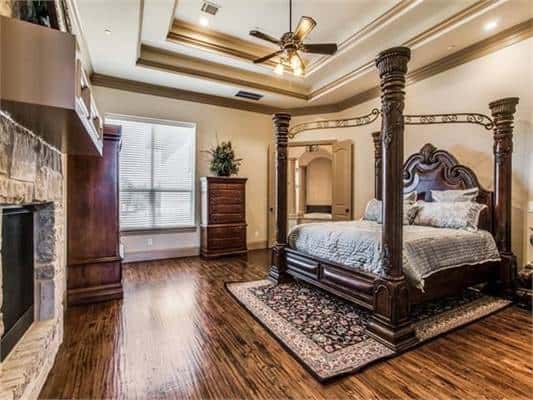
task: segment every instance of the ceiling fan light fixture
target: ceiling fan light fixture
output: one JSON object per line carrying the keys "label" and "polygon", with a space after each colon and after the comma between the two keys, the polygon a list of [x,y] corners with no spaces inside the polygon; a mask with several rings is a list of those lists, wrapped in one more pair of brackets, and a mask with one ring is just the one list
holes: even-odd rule
{"label": "ceiling fan light fixture", "polygon": [[303,71],[305,64],[301,57],[300,52],[319,54],[332,55],[337,52],[337,45],[334,43],[317,43],[309,44],[302,42],[305,38],[315,27],[317,23],[312,17],[302,16],[294,32],[292,30],[292,0],[289,0],[289,32],[285,32],[279,40],[269,35],[257,30],[252,30],[248,33],[254,37],[278,45],[280,50],[253,60],[255,64],[263,63],[270,60],[275,57],[283,54],[286,59],[283,61],[293,70],[300,69]]}
{"label": "ceiling fan light fixture", "polygon": [[301,68],[302,67],[300,58],[298,57],[296,53],[293,53],[290,58],[290,63],[292,68],[294,69]]}
{"label": "ceiling fan light fixture", "polygon": [[274,72],[278,75],[282,76],[284,72],[284,68],[282,63],[278,63],[274,69]]}

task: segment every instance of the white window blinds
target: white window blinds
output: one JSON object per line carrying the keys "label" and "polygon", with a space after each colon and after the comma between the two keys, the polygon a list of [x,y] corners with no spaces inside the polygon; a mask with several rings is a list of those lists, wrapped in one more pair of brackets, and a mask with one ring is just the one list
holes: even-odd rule
{"label": "white window blinds", "polygon": [[133,230],[158,229],[193,226],[195,214],[194,198],[195,162],[195,125],[128,118],[107,118],[108,123],[122,126],[122,148],[120,156],[120,225],[122,231]]}

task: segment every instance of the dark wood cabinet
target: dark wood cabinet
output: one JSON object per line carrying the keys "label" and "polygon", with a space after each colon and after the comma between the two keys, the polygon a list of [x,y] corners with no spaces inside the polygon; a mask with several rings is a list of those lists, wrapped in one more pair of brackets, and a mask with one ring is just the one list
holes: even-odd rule
{"label": "dark wood cabinet", "polygon": [[247,252],[246,233],[245,186],[247,178],[219,177],[201,177],[201,256],[206,257],[213,257],[243,254]]}
{"label": "dark wood cabinet", "polygon": [[79,304],[103,301],[122,297],[122,264],[119,249],[120,245],[119,232],[119,158],[121,131],[120,126],[104,126],[103,157],[69,155],[68,160],[68,210],[68,250],[67,295],[69,304]]}

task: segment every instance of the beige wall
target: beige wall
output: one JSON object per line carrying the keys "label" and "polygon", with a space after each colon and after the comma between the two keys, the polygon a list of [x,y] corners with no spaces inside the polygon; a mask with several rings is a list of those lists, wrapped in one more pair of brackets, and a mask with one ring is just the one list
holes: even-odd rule
{"label": "beige wall", "polygon": [[[533,151],[533,85],[532,72],[533,38],[519,43],[407,87],[406,92],[406,113],[480,112],[489,114],[488,102],[513,95],[520,97],[515,126],[512,206],[513,216],[513,248],[521,261],[528,250],[526,228],[526,211],[528,198],[533,201],[532,155]],[[493,162],[491,133],[476,125],[436,125],[417,127],[407,127],[405,135],[405,155],[417,152],[426,141],[450,151],[462,162],[475,170],[485,188],[493,188]],[[374,196],[373,167],[373,146],[370,133],[379,129],[380,119],[373,124],[365,127],[303,132],[293,140],[350,139],[354,141],[354,217],[362,216],[366,202]],[[294,118],[292,124],[308,120],[349,117],[366,114],[373,108],[379,106],[379,99],[375,99],[339,113]]]}
{"label": "beige wall", "polygon": [[[248,227],[247,241],[252,247],[263,246],[267,239],[267,148],[272,136],[272,126],[271,117],[266,115],[195,103],[99,87],[95,87],[95,96],[101,113],[112,113],[197,123],[197,177],[210,174],[208,167],[208,155],[201,152],[216,144],[216,134],[220,141],[231,140],[238,157],[244,159],[238,176],[248,177],[246,192],[247,200],[246,206]],[[199,232],[172,233],[126,236],[122,238],[126,253],[126,260],[153,257],[167,257],[181,255],[196,254],[199,244]]]}
{"label": "beige wall", "polygon": [[306,176],[306,197],[308,205],[332,205],[332,163],[330,159],[324,158],[316,158],[307,165]]}

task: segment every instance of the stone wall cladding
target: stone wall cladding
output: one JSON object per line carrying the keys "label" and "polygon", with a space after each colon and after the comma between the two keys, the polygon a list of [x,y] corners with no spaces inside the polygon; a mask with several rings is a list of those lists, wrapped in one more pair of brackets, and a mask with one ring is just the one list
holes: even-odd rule
{"label": "stone wall cladding", "polygon": [[[35,306],[35,322],[0,366],[0,399],[36,398],[52,365],[63,336],[63,300],[65,296],[65,215],[63,203],[64,177],[62,167],[62,153],[25,128],[15,122],[6,114],[0,111],[0,211],[3,206],[12,205],[31,205],[34,209],[34,232]],[[3,333],[2,315],[0,313],[0,334]],[[0,289],[0,307],[3,303],[2,293]],[[0,219],[0,251],[2,232]],[[2,271],[0,258],[0,286]]]}

